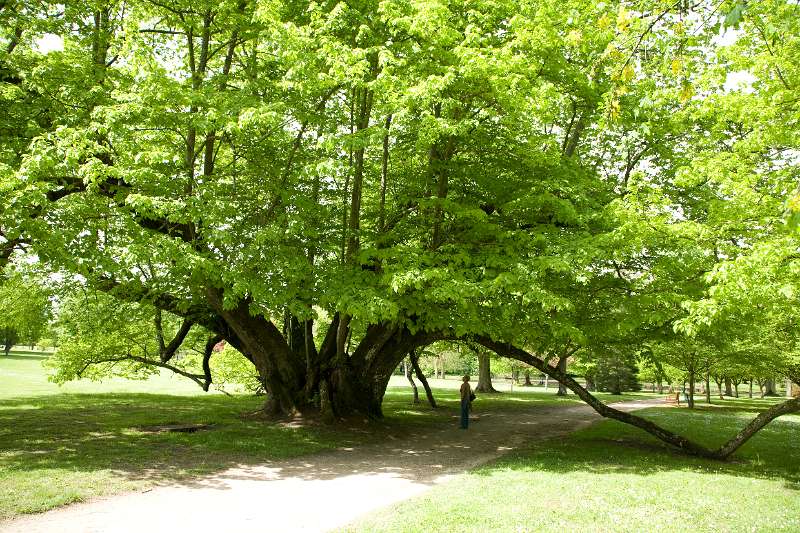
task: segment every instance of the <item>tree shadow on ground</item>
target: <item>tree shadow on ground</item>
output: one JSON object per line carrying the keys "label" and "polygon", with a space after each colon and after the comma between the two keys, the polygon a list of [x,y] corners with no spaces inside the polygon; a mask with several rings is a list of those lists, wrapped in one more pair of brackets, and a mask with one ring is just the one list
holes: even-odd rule
{"label": "tree shadow on ground", "polygon": [[[116,393],[112,394],[63,394],[4,400],[0,406],[0,465],[17,471],[53,468],[80,471],[107,469],[127,478],[169,482],[191,475],[212,471],[247,462],[260,462],[328,449],[348,442],[347,435],[327,428],[291,428],[243,418],[241,414],[258,409],[264,400],[255,397],[191,396]],[[142,427],[175,424],[210,424],[214,429],[192,433],[147,433]]]}
{"label": "tree shadow on ground", "polygon": [[[263,397],[181,396],[134,393],[86,394],[62,394],[5,400],[0,407],[0,471],[12,469],[20,473],[56,469],[72,472],[112,471],[115,476],[157,485],[200,482],[207,487],[214,483],[208,479],[197,481],[198,476],[213,474],[238,466],[270,465],[283,459],[304,456],[296,465],[284,464],[272,472],[256,471],[231,474],[269,479],[288,476],[306,479],[330,479],[357,473],[389,474],[428,483],[442,472],[476,465],[498,456],[498,441],[507,435],[521,445],[538,430],[530,425],[536,414],[520,418],[514,409],[504,413],[490,413],[485,408],[481,410],[482,422],[464,436],[457,430],[457,391],[437,394],[441,408],[434,410],[424,403],[411,406],[409,394],[390,390],[385,403],[386,420],[377,422],[351,421],[334,427],[316,424],[287,425],[241,416],[262,406]],[[212,429],[190,433],[153,433],[142,429],[173,424],[209,424]],[[308,455],[334,449],[344,451],[336,457],[325,457],[324,464]],[[353,459],[347,451],[360,446],[359,458]]]}
{"label": "tree shadow on ground", "polygon": [[[548,405],[523,411],[517,409],[478,411],[479,419],[466,433],[457,429],[455,399],[445,395],[444,408],[434,411],[425,405],[410,406],[409,397],[393,393],[387,400],[387,420],[383,423],[337,427],[310,424],[294,428],[241,416],[262,406],[263,397],[183,396],[117,393],[113,394],[65,394],[15,399],[0,404],[0,467],[24,473],[57,469],[80,472],[108,470],[121,478],[158,485],[180,484],[184,487],[229,490],[236,481],[261,481],[287,479],[310,481],[343,479],[352,476],[384,476],[430,485],[443,475],[478,466],[511,451],[517,455],[499,460],[501,467],[560,471],[629,472],[646,475],[665,470],[715,470],[738,476],[780,478],[795,489],[799,483],[800,448],[788,438],[797,430],[797,421],[773,423],[742,450],[730,464],[688,458],[635,429],[608,420],[565,439],[575,427],[587,427],[598,418],[587,408],[574,405]],[[721,410],[691,412],[679,409],[655,409],[647,415],[702,441],[711,423],[718,434],[731,434],[744,424],[741,416]],[[214,430],[189,433],[147,433],[141,427],[174,424],[211,424]],[[527,448],[532,441],[557,437],[521,455],[513,451]]]}

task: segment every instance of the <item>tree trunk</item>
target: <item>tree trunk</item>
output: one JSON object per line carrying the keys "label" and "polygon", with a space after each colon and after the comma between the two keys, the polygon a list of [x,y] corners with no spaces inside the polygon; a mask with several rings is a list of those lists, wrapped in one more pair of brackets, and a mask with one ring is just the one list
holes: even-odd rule
{"label": "tree trunk", "polygon": [[12,348],[16,342],[18,337],[16,330],[8,327],[3,329],[3,338],[4,350],[5,356],[9,356]]}
{"label": "tree trunk", "polygon": [[775,382],[775,378],[768,378],[765,383],[765,389],[764,396],[778,396],[776,389]]}
{"label": "tree trunk", "polygon": [[544,386],[545,390],[548,390],[549,386],[549,375],[545,375]]}
{"label": "tree trunk", "polygon": [[695,407],[694,399],[695,379],[695,372],[694,367],[690,364],[689,371],[689,386],[688,401],[687,403],[689,408],[692,409]]}
{"label": "tree trunk", "polygon": [[484,353],[478,353],[479,373],[479,378],[478,383],[475,388],[475,392],[490,393],[498,392],[493,387],[491,380],[490,361],[490,357],[488,353],[482,352]]}
{"label": "tree trunk", "polygon": [[708,372],[706,372],[705,377],[705,389],[706,403],[711,404],[711,396],[710,377]]}
{"label": "tree trunk", "polygon": [[411,366],[407,359],[403,361],[404,373],[412,388],[413,394],[413,404],[419,404],[419,395],[417,386],[413,379],[411,372]]}
{"label": "tree trunk", "polygon": [[733,395],[735,398],[739,398],[739,384],[740,386],[742,380],[739,378],[732,378],[733,390]]}
{"label": "tree trunk", "polygon": [[752,399],[753,397],[753,378],[750,378],[749,383],[749,398]]}
{"label": "tree trunk", "polygon": [[591,375],[587,375],[586,378],[586,386],[587,390],[591,391],[595,391],[596,390],[596,386],[593,378]]}
{"label": "tree trunk", "polygon": [[531,381],[530,374],[530,370],[526,369],[525,374],[525,380],[523,384],[523,386],[530,387],[534,386],[533,385]]}
{"label": "tree trunk", "polygon": [[724,399],[722,386],[723,382],[722,378],[718,376],[714,376],[714,380],[718,388],[718,395],[720,400]]}
{"label": "tree trunk", "polygon": [[219,289],[208,289],[206,298],[223,325],[211,324],[234,347],[253,363],[265,385],[268,399],[263,411],[269,416],[283,417],[312,410],[320,411],[324,419],[331,421],[356,414],[378,419],[383,416],[381,404],[392,373],[411,351],[436,340],[440,334],[418,332],[413,334],[406,328],[389,323],[371,324],[351,353],[341,340],[349,337],[349,320],[335,313],[318,350],[313,341],[313,326],[310,321],[287,320],[285,334],[263,315],[253,314],[248,300],[244,299],[232,306],[228,303],[223,307],[223,291]]}
{"label": "tree trunk", "polygon": [[[560,357],[557,364],[557,368],[562,374],[566,374],[567,366],[567,357]],[[558,389],[557,394],[559,396],[567,396],[567,389],[564,383],[559,381]]]}
{"label": "tree trunk", "polygon": [[725,390],[725,396],[731,397],[733,396],[731,378],[727,377],[724,378]]}
{"label": "tree trunk", "polygon": [[426,395],[428,401],[431,407],[435,409],[437,408],[437,405],[431,389],[426,378],[424,374],[419,366],[419,358],[415,351],[412,351],[410,355],[412,366],[416,375],[423,385]]}

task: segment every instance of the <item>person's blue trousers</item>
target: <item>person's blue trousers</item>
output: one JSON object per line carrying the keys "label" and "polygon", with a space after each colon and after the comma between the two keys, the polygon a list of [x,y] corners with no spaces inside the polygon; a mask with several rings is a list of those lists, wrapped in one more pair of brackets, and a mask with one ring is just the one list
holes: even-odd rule
{"label": "person's blue trousers", "polygon": [[469,421],[469,405],[470,403],[468,399],[461,399],[461,420],[460,427],[467,430]]}

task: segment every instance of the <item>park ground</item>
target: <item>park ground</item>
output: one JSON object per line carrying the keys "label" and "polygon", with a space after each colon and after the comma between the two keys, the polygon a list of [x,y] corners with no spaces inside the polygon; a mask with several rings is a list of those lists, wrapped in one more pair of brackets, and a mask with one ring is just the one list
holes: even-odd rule
{"label": "park ground", "polygon": [[[726,464],[689,458],[673,451],[640,432],[609,420],[586,427],[593,418],[574,397],[558,398],[549,391],[514,388],[514,392],[481,397],[476,405],[479,418],[463,445],[443,449],[442,453],[463,457],[434,482],[407,493],[414,497],[360,517],[346,526],[333,520],[329,524],[350,531],[551,531],[567,529],[634,531],[645,529],[712,531],[800,531],[800,416],[781,417],[761,432]],[[11,519],[68,504],[124,493],[139,494],[192,484],[240,468],[255,470],[270,464],[312,465],[326,457],[365,455],[369,462],[377,450],[435,449],[454,434],[457,380],[433,381],[441,410],[410,404],[410,389],[399,379],[387,392],[386,419],[379,423],[351,425],[335,429],[314,424],[279,425],[241,416],[258,408],[263,399],[243,395],[201,394],[194,385],[166,374],[143,382],[112,380],[102,383],[74,383],[61,387],[48,383],[41,367],[42,355],[19,354],[0,359],[0,378],[6,384],[0,394],[0,527]],[[710,445],[722,441],[772,400],[721,400],[693,411],[665,407],[649,409],[643,413]],[[174,424],[211,424],[211,429],[190,433],[150,432],[149,427]],[[622,399],[654,398],[640,392]],[[330,475],[345,477],[342,469]]]}

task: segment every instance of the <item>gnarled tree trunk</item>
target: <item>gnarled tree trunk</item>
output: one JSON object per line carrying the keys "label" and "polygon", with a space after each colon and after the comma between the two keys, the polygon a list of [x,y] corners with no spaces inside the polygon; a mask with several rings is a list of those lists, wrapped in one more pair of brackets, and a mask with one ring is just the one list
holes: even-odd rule
{"label": "gnarled tree trunk", "polygon": [[289,319],[283,333],[266,317],[251,313],[250,302],[246,299],[239,300],[235,306],[223,305],[224,295],[221,289],[207,289],[207,301],[222,321],[217,331],[253,363],[264,382],[268,397],[264,412],[273,416],[285,416],[300,412],[320,410],[325,418],[332,420],[358,413],[373,418],[383,417],[381,405],[391,374],[409,352],[436,339],[435,335],[423,333],[412,334],[408,329],[389,322],[369,325],[363,337],[349,354],[341,338],[349,338],[349,320],[343,321],[338,313],[334,315],[319,349],[313,344],[312,323]]}

